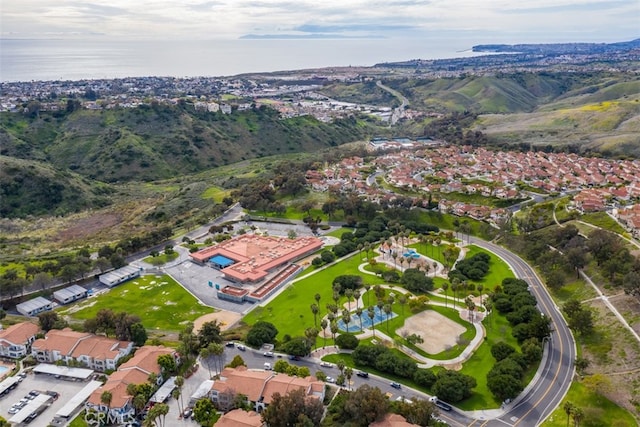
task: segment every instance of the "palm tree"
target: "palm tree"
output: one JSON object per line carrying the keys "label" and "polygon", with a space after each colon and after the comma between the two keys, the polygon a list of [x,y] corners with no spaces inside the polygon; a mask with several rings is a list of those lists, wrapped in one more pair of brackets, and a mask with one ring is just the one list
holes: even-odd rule
{"label": "palm tree", "polygon": [[345,309],[342,313],[342,319],[346,326],[346,332],[349,332],[349,324],[351,320],[351,315],[349,310]]}
{"label": "palm tree", "polygon": [[[178,376],[175,378],[175,382],[174,382],[177,388],[181,393],[185,381],[183,376]],[[182,398],[182,392],[180,395],[180,402],[183,409],[184,409],[184,404]]]}
{"label": "palm tree", "polygon": [[339,370],[342,375],[346,366],[346,365],[343,359],[339,359],[336,363],[336,366]]}
{"label": "palm tree", "polygon": [[395,251],[391,253],[391,257],[393,258],[394,262],[394,268],[398,269],[397,268],[397,264],[396,261],[398,256],[397,251],[396,253]]}
{"label": "palm tree", "polygon": [[367,305],[369,305],[369,291],[371,288],[371,286],[367,284],[365,285],[364,286],[365,292],[367,295]]}
{"label": "palm tree", "polygon": [[333,294],[333,299],[336,305],[337,305],[340,298],[340,295],[338,291],[334,291]]}
{"label": "palm tree", "polygon": [[335,320],[331,322],[330,326],[330,330],[332,334],[332,338],[334,341],[335,343],[335,338],[336,332],[337,334],[339,330],[337,322]]}
{"label": "palm tree", "polygon": [[375,310],[373,306],[369,306],[367,310],[368,312],[368,317],[370,318],[371,322],[371,327],[373,332],[373,336],[375,339],[375,328],[374,321],[373,321],[375,317]]}
{"label": "palm tree", "polygon": [[360,326],[360,330],[362,333],[363,329],[362,324],[362,319],[363,309],[359,307],[359,308],[356,309],[356,313],[359,319]]}
{"label": "palm tree", "polygon": [[179,399],[181,395],[181,391],[179,388],[175,388],[171,393],[171,396],[178,401],[178,409],[181,414],[184,411],[181,408],[180,404]]}
{"label": "palm tree", "polygon": [[473,323],[474,321],[474,311],[476,306],[474,302],[470,296],[465,299],[465,303],[467,307],[468,311],[468,318],[469,316],[471,322]]}
{"label": "palm tree", "polygon": [[569,427],[569,425],[570,417],[574,409],[574,406],[572,402],[568,401],[566,401],[563,406],[563,408],[565,412],[567,415],[567,427]]}
{"label": "palm tree", "polygon": [[317,327],[317,316],[319,312],[319,308],[317,304],[313,303],[315,304],[311,304],[310,308],[313,314],[314,318],[314,326]]}
{"label": "palm tree", "polygon": [[320,323],[320,327],[321,326],[324,340],[323,349],[326,345],[326,329],[329,323],[328,323],[327,319],[322,319]]}
{"label": "palm tree", "polygon": [[346,376],[347,382],[347,387],[348,389],[352,388],[350,386],[351,380],[353,373],[353,369],[350,367],[346,367],[344,373],[345,378]]}
{"label": "palm tree", "polygon": [[103,391],[100,397],[100,400],[102,404],[106,405],[107,409],[106,414],[107,412],[107,418],[110,410],[110,405],[112,401],[113,397],[112,393],[110,391],[106,390],[104,391]]}
{"label": "palm tree", "polygon": [[210,343],[208,347],[209,352],[214,358],[216,369],[216,373],[220,373],[222,370],[223,361],[222,360],[224,353],[224,348],[222,344],[218,343]]}
{"label": "palm tree", "polygon": [[205,347],[200,349],[200,351],[199,355],[201,359],[205,364],[207,367],[209,374],[209,379],[213,378],[212,377],[209,360],[211,353],[208,347]]}
{"label": "palm tree", "polygon": [[402,310],[402,314],[404,317],[404,306],[407,302],[407,298],[406,295],[402,294],[398,296],[398,302],[401,306]]}
{"label": "palm tree", "polygon": [[[136,394],[138,395],[135,395],[132,401],[132,405],[134,408],[136,414],[138,414],[143,410],[146,405],[146,400],[145,396],[141,394]],[[180,389],[176,389],[177,392]]]}
{"label": "palm tree", "polygon": [[348,305],[348,309],[350,312],[350,302],[353,296],[353,290],[351,289],[346,289],[345,292],[345,296],[347,297]]}
{"label": "palm tree", "polygon": [[360,290],[357,290],[357,289],[353,291],[353,297],[356,303],[356,309],[358,308],[358,304],[361,294]]}
{"label": "palm tree", "polygon": [[383,298],[384,298],[385,292],[383,288],[379,285],[375,285],[373,289],[374,291],[374,293],[377,299],[380,300]]}
{"label": "palm tree", "polygon": [[383,309],[386,315],[386,326],[388,334],[389,332],[389,328],[388,324],[389,316],[392,312],[391,305],[389,304],[384,304]]}
{"label": "palm tree", "polygon": [[448,305],[448,297],[447,292],[449,288],[449,284],[448,282],[444,282],[442,285],[442,289],[444,290],[445,302],[445,307],[449,306]]}
{"label": "palm tree", "polygon": [[477,289],[479,291],[480,299],[480,306],[484,305],[483,304],[483,301],[482,292],[484,288],[482,284],[478,284]]}
{"label": "palm tree", "polygon": [[314,297],[315,300],[319,307],[319,302],[321,298],[321,295],[318,293],[316,293]]}
{"label": "palm tree", "polygon": [[572,419],[573,417],[575,427],[579,427],[580,423],[584,418],[584,412],[581,408],[577,407],[574,407],[572,411]]}
{"label": "palm tree", "polygon": [[309,348],[313,349],[315,347],[316,341],[317,336],[319,332],[317,328],[313,327],[311,328],[307,328],[305,331],[305,337],[307,340],[309,347]]}

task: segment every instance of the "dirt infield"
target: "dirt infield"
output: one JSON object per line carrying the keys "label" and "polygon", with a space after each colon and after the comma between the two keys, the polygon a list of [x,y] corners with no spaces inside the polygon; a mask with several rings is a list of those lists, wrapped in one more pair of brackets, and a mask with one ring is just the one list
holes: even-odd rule
{"label": "dirt infield", "polygon": [[204,323],[216,320],[220,323],[221,327],[220,328],[222,332],[227,329],[236,323],[242,316],[238,313],[222,310],[212,313],[201,316],[194,321],[194,333],[198,332]]}
{"label": "dirt infield", "polygon": [[466,329],[462,326],[435,311],[427,310],[406,319],[405,325],[396,332],[402,336],[406,330],[407,335],[416,334],[422,337],[424,342],[415,345],[430,354],[437,354],[457,344],[456,340]]}

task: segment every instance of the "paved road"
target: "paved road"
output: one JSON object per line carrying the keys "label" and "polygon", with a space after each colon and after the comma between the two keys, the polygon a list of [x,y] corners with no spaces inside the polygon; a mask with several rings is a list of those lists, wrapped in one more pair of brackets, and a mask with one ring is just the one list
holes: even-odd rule
{"label": "paved road", "polygon": [[542,367],[534,379],[520,396],[505,408],[505,413],[496,419],[485,422],[481,426],[537,426],[550,415],[564,397],[570,386],[574,373],[574,361],[576,357],[575,341],[569,329],[551,297],[542,283],[531,267],[515,254],[495,244],[471,237],[471,243],[489,250],[504,259],[512,268],[516,276],[528,282],[532,292],[537,298],[540,310],[547,316],[551,318],[553,331],[547,343],[547,356]]}

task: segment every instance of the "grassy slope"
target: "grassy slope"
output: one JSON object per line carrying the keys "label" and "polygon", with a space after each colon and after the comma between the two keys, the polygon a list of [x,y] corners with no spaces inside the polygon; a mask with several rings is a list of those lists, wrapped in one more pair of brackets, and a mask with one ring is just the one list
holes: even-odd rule
{"label": "grassy slope", "polygon": [[332,123],[323,123],[309,116],[281,120],[274,110],[264,109],[236,112],[230,115],[196,112],[189,105],[183,108],[161,106],[156,108],[146,107],[131,109],[96,111],[83,110],[57,118],[43,113],[40,118],[29,119],[19,114],[6,113],[0,114],[0,139],[3,143],[2,154],[17,157],[42,159],[47,158],[55,167],[73,170],[85,176],[105,181],[154,180],[203,170],[248,159],[278,154],[309,152],[362,139],[375,132],[373,122],[351,118],[337,120]]}

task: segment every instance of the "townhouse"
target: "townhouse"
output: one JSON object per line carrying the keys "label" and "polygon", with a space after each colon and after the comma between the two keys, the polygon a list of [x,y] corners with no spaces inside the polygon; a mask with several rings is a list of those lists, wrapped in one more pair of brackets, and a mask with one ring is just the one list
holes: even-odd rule
{"label": "townhouse", "polygon": [[[118,370],[110,375],[106,383],[91,394],[86,404],[87,409],[92,409],[102,413],[107,413],[109,421],[115,423],[124,423],[134,419],[135,411],[133,404],[133,397],[127,393],[127,386],[131,384],[138,385],[148,383],[152,374],[156,374],[156,386],[164,383],[165,379],[161,368],[158,362],[158,357],[167,354],[172,355],[179,364],[179,356],[175,350],[161,346],[144,346],[139,348],[131,359],[119,366]],[[102,401],[102,394],[106,391],[110,392],[111,400],[108,405]]]}
{"label": "townhouse", "polygon": [[67,364],[80,364],[97,371],[102,372],[109,370],[115,370],[119,360],[130,353],[133,347],[133,343],[129,341],[120,341],[102,336],[98,336],[93,334],[73,331],[68,328],[61,330],[52,330],[47,333],[45,338],[36,340],[32,343],[31,353],[38,362],[51,363],[61,361]]}
{"label": "townhouse", "polygon": [[272,396],[276,393],[284,395],[293,390],[303,389],[307,396],[323,400],[325,393],[325,384],[314,377],[301,378],[271,371],[249,370],[245,367],[241,366],[236,368],[225,368],[220,375],[220,379],[214,382],[210,394],[211,400],[216,404],[223,407],[230,403],[237,394],[244,394],[256,412],[262,412],[272,401]]}
{"label": "townhouse", "polygon": [[36,324],[29,322],[23,322],[8,327],[8,328],[0,331],[0,356],[15,359],[21,358],[31,353],[31,346],[35,339],[36,334],[38,333],[40,329]]}

